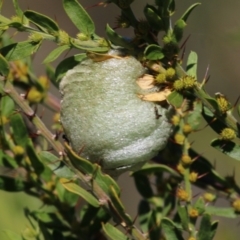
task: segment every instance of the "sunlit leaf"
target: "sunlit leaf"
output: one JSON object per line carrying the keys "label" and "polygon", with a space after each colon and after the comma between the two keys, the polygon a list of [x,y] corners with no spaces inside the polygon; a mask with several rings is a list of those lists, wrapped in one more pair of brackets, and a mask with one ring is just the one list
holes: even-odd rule
{"label": "sunlit leaf", "polygon": [[51,33],[58,32],[59,30],[59,28],[56,22],[50,18],[44,15],[31,10],[27,10],[29,11],[25,11],[24,14],[28,19],[42,30],[45,32]]}
{"label": "sunlit leaf", "polygon": [[22,42],[14,43],[0,49],[0,52],[8,61],[12,61],[22,59],[27,57],[31,55],[37,51],[40,46],[40,43],[34,43],[31,41],[24,41]]}
{"label": "sunlit leaf", "polygon": [[191,51],[188,57],[186,70],[187,74],[193,77],[197,78],[197,67],[198,57],[196,52],[192,51]]}
{"label": "sunlit leaf", "polygon": [[68,16],[74,24],[78,29],[80,31],[88,36],[90,36],[95,33],[95,28],[94,23],[90,16],[80,4],[77,0],[63,0],[63,5],[66,12]]}
{"label": "sunlit leaf", "polygon": [[149,45],[148,48],[147,46],[144,52],[145,57],[150,60],[159,60],[163,58],[164,58],[164,53],[163,55],[162,48],[158,45],[151,44],[153,45]]}
{"label": "sunlit leaf", "polygon": [[61,178],[60,181],[62,184],[67,190],[80,196],[84,199],[90,204],[95,207],[100,207],[99,202],[94,196],[84,189],[74,182],[68,179]]}
{"label": "sunlit leaf", "polygon": [[115,240],[129,240],[129,238],[115,227],[109,223],[105,223],[107,224],[102,224],[103,230],[104,232],[110,239]]}
{"label": "sunlit leaf", "polygon": [[61,46],[60,46],[56,48],[48,54],[48,56],[44,59],[43,63],[49,63],[55,60],[65,51],[71,48],[69,47],[71,46],[65,45]]}

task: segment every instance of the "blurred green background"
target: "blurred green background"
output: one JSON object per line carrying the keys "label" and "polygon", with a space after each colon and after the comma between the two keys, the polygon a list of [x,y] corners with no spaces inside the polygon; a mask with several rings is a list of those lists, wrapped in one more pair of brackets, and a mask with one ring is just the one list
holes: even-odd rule
{"label": "blurred green background", "polygon": [[[240,1],[236,0],[229,1],[219,0],[203,1],[202,5],[195,9],[188,21],[188,25],[185,32],[185,37],[190,36],[187,44],[186,55],[192,50],[197,52],[199,57],[198,78],[200,80],[204,77],[207,67],[211,67],[209,71],[211,77],[206,89],[212,94],[219,92],[224,93],[233,104],[239,95],[240,85],[240,69],[239,65],[240,49],[240,20],[239,15],[240,5]],[[0,190],[0,230],[8,229],[19,233],[29,225],[23,214],[23,209],[27,206],[31,209],[35,209],[41,207],[41,203],[33,198],[27,197],[21,193],[7,193]],[[231,175],[235,170],[236,180],[240,185],[240,163],[235,160],[224,156],[209,146],[209,142],[217,135],[208,128],[191,135],[194,142],[194,148],[210,160],[216,167],[220,174],[227,175]],[[62,7],[61,0],[19,0],[20,5],[23,10],[32,9],[47,15],[56,20],[61,27],[73,36],[77,33],[76,29],[71,23],[64,12]],[[98,34],[104,36],[104,29],[107,22],[113,27],[115,23],[115,19],[119,14],[118,10],[113,4],[106,7],[97,7],[89,9],[89,13],[93,18],[97,26]],[[139,197],[134,187],[132,179],[126,173],[120,177],[119,182],[122,189],[122,197],[128,212],[134,217],[136,214]],[[239,219],[231,220],[219,217],[220,223],[215,239],[219,240],[226,239],[238,239],[238,229]],[[53,43],[44,43],[41,50],[34,57],[34,63],[37,74],[44,73],[43,60],[54,45]],[[189,6],[195,2],[191,0],[176,0],[177,12],[175,18],[180,17],[184,10]],[[154,1],[135,0],[133,6],[138,18],[144,17],[141,11],[146,2],[153,3]],[[4,1],[4,6],[2,11],[3,15],[10,17],[14,14],[11,0]],[[94,4],[98,2],[93,0],[79,0],[82,5],[86,7]],[[219,199],[216,203],[220,206],[227,206],[228,203],[223,199]],[[18,40],[26,39],[26,35],[21,33],[16,36]],[[51,112],[44,115],[44,121],[48,121],[51,117]],[[127,30],[119,32],[131,37],[131,31]],[[196,195],[202,192],[196,188],[195,191]],[[57,89],[53,89],[53,92],[58,93]]]}

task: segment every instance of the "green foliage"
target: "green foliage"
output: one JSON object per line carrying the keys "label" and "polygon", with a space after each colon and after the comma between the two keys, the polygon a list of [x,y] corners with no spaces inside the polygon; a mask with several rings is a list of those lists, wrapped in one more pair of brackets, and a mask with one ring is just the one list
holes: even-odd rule
{"label": "green foliage", "polygon": [[[17,0],[12,0],[17,16],[9,19],[0,14],[0,27],[2,34],[10,28],[29,33],[29,39],[21,42],[14,42],[5,34],[1,36],[0,65],[0,190],[12,192],[21,191],[40,200],[50,208],[31,211],[26,207],[24,214],[32,226],[24,230],[21,236],[6,230],[5,235],[10,239],[65,239],[69,240],[80,239],[122,239],[153,240],[157,239],[182,240],[184,234],[188,234],[188,239],[209,240],[213,239],[219,223],[211,219],[215,216],[237,218],[240,212],[240,189],[232,176],[221,176],[207,159],[192,149],[189,135],[199,130],[200,123],[203,118],[219,137],[209,141],[211,146],[237,161],[240,161],[239,124],[233,115],[233,108],[224,95],[216,94],[213,98],[204,89],[207,79],[198,82],[197,71],[198,58],[195,52],[190,53],[185,67],[179,57],[181,40],[184,36],[184,30],[191,11],[200,4],[198,2],[188,8],[172,27],[171,18],[175,11],[175,0],[156,0],[154,5],[148,4],[143,9],[146,20],[137,20],[131,8],[132,0],[109,0],[104,3],[115,3],[121,9],[121,17],[127,24],[118,26],[125,26],[133,28],[134,32],[133,38],[129,40],[121,36],[107,24],[106,29],[107,40],[96,35],[94,22],[86,11],[77,0],[63,0],[63,6],[67,15],[80,32],[76,38],[69,36],[55,21],[40,13],[30,10],[22,12]],[[101,159],[96,163],[92,163],[72,150],[66,139],[64,144],[58,139],[64,132],[59,121],[60,101],[49,92],[49,80],[57,87],[67,71],[89,57],[94,61],[106,61],[114,56],[107,54],[110,49],[118,49],[122,47],[127,55],[135,56],[145,67],[150,77],[151,85],[158,89],[158,98],[149,98],[147,93],[142,100],[170,106],[175,113],[169,120],[173,126],[173,133],[165,148],[154,158],[152,163],[147,163],[139,170],[132,173],[137,190],[142,198],[138,205],[138,216],[139,228],[127,213],[120,197],[121,190],[116,181],[101,170]],[[55,61],[65,51],[75,47],[80,52],[63,60],[55,69],[49,65],[46,66],[46,76],[39,77],[33,74],[30,56],[40,49],[41,43],[46,40],[54,41],[57,45],[44,59],[45,64]],[[34,110],[39,104],[43,104],[55,112],[52,127],[56,134],[52,134]],[[218,192],[224,195],[229,202],[229,206],[224,208],[215,204]],[[193,185],[202,189],[203,193],[197,196],[193,194]],[[163,81],[156,81],[160,73]],[[16,89],[20,89],[24,94],[20,96]],[[161,117],[155,111],[156,118]],[[4,1],[0,1],[1,8]],[[170,94],[164,95],[166,91]]]}

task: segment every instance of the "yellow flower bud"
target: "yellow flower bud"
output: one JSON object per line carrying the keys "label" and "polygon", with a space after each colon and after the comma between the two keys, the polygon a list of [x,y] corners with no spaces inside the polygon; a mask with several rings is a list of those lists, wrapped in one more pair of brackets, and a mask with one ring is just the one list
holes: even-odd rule
{"label": "yellow flower bud", "polygon": [[178,125],[180,121],[180,117],[178,115],[174,115],[171,119],[171,123],[175,126],[177,126]]}
{"label": "yellow flower bud", "polygon": [[192,132],[192,128],[191,125],[187,124],[184,124],[183,128],[182,129],[183,133],[186,135],[190,134]]}
{"label": "yellow flower bud", "polygon": [[211,193],[207,193],[207,192],[203,194],[203,197],[206,202],[213,202],[216,198],[217,197],[213,194]]}
{"label": "yellow flower bud", "polygon": [[236,133],[233,129],[229,128],[225,128],[225,130],[224,128],[220,134],[220,138],[221,140],[230,141],[236,138]]}
{"label": "yellow flower bud", "polygon": [[166,78],[169,80],[173,79],[174,75],[175,77],[176,72],[174,68],[168,68],[166,71]]}
{"label": "yellow flower bud", "polygon": [[189,199],[189,195],[186,190],[179,188],[177,191],[177,196],[180,201],[188,201]]}
{"label": "yellow flower bud", "polygon": [[197,181],[198,177],[198,173],[194,172],[191,172],[189,176],[189,180],[193,183]]}
{"label": "yellow flower bud", "polygon": [[189,212],[189,216],[192,218],[197,218],[199,215],[199,213],[197,209],[191,208]]}
{"label": "yellow flower bud", "polygon": [[156,82],[160,84],[163,83],[167,82],[166,81],[166,75],[163,73],[159,73],[156,77]]}
{"label": "yellow flower bud", "polygon": [[185,137],[184,135],[177,133],[176,135],[175,133],[174,139],[177,144],[182,145],[184,143]]}
{"label": "yellow flower bud", "polygon": [[14,146],[12,150],[15,155],[18,156],[22,156],[23,155],[25,151],[23,147],[18,145]]}
{"label": "yellow flower bud", "polygon": [[192,160],[190,156],[188,155],[182,155],[181,159],[181,163],[185,166],[189,166],[192,162]]}
{"label": "yellow flower bud", "polygon": [[232,204],[232,206],[236,212],[240,212],[240,199],[236,199]]}
{"label": "yellow flower bud", "polygon": [[44,93],[41,92],[36,89],[36,87],[32,87],[28,93],[27,96],[27,100],[31,103],[38,103],[42,101],[44,97]]}

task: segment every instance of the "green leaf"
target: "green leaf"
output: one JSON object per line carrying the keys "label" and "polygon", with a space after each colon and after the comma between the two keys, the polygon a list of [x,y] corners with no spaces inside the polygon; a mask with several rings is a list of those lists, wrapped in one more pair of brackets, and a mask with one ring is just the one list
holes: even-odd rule
{"label": "green leaf", "polygon": [[0,49],[1,54],[9,61],[12,61],[22,59],[27,57],[31,55],[37,51],[40,46],[41,43],[34,43],[31,41],[24,41],[22,42],[14,43]]}
{"label": "green leaf", "polygon": [[115,214],[117,213],[122,220],[123,221],[129,226],[133,224],[131,217],[127,214],[126,215],[124,207],[119,197],[119,193],[117,192],[116,191],[114,187],[110,185],[109,188],[108,192],[110,196],[111,200],[111,205],[114,209],[113,214]]}
{"label": "green leaf", "polygon": [[13,0],[13,3],[15,10],[16,13],[19,18],[22,19],[22,22],[27,25],[28,25],[28,21],[27,18],[25,18],[24,14],[19,5],[18,0]]}
{"label": "green leaf", "polygon": [[194,206],[194,208],[198,210],[199,214],[201,214],[205,212],[205,202],[203,198],[204,197],[199,197],[195,203]]}
{"label": "green leaf", "polygon": [[69,191],[76,194],[80,196],[84,199],[90,204],[95,207],[99,207],[100,206],[98,201],[94,196],[84,189],[82,188],[74,182],[68,179],[61,178],[60,181],[64,187],[65,188]]}
{"label": "green leaf", "polygon": [[185,11],[186,12],[182,15],[181,19],[185,21],[186,22],[189,16],[193,9],[199,5],[201,5],[201,3],[196,3],[192,5]]}
{"label": "green leaf", "polygon": [[43,63],[49,63],[53,61],[59,57],[64,51],[70,49],[70,46],[66,45],[62,45],[64,46],[60,46],[56,48],[52,51],[49,54],[44,60]]}
{"label": "green leaf", "polygon": [[180,176],[178,172],[169,167],[164,164],[153,164],[148,163],[146,164],[139,170],[134,172],[132,175],[133,176],[140,174],[144,174],[149,175],[157,173],[160,173],[167,172],[171,174],[176,176]]}
{"label": "green leaf", "polygon": [[44,164],[46,164],[58,177],[63,178],[72,179],[73,177],[74,179],[75,173],[70,170],[58,157],[54,155],[49,152],[45,151],[41,151],[39,154],[39,156]]}
{"label": "green leaf", "polygon": [[237,216],[237,214],[236,214],[234,209],[230,207],[229,208],[225,207],[219,207],[211,206],[207,206],[205,207],[206,213],[207,213],[211,215],[224,217],[231,218],[236,218]]}
{"label": "green leaf", "polygon": [[22,236],[18,234],[14,232],[13,232],[10,230],[3,230],[3,232],[9,240],[25,240],[21,237]]}
{"label": "green leaf", "polygon": [[184,98],[182,94],[176,91],[173,91],[169,96],[168,94],[167,100],[169,103],[170,104],[176,108],[180,108],[181,107],[184,100]]}
{"label": "green leaf", "polygon": [[109,223],[105,223],[107,224],[102,224],[102,227],[104,232],[110,239],[115,240],[129,240],[129,238],[115,227]]}
{"label": "green leaf", "polygon": [[180,18],[177,22],[176,20],[175,26],[174,24],[173,34],[175,37],[175,38],[177,41],[178,42],[182,39],[183,33],[183,31],[186,26],[187,25],[185,21],[181,19]]}
{"label": "green leaf", "polygon": [[167,218],[163,218],[162,221],[162,227],[164,234],[166,240],[183,240],[183,238],[179,233],[174,223],[174,222]]}
{"label": "green leaf", "polygon": [[198,235],[198,240],[212,240],[212,231],[211,218],[209,214],[204,214],[201,221],[199,230]]}
{"label": "green leaf", "polygon": [[198,99],[194,101],[193,105],[193,109],[190,111],[189,111],[187,119],[187,123],[191,126],[192,130],[198,130],[198,128],[202,121],[202,102]]}
{"label": "green leaf", "polygon": [[[26,190],[31,188],[33,186],[24,180],[27,180],[25,179],[21,179],[24,177],[21,175],[25,174],[24,170],[20,169],[18,169],[2,168],[1,166],[0,171],[0,189],[10,192],[17,192],[26,191]],[[14,175],[14,179],[12,176],[5,176],[4,175],[7,170],[9,174],[10,175],[10,174]],[[27,177],[25,176],[24,176],[25,178]],[[3,172],[3,175],[2,173]]]}
{"label": "green leaf", "polygon": [[9,74],[10,68],[8,63],[6,59],[0,54],[0,74],[3,76],[7,76]]}
{"label": "green leaf", "polygon": [[151,198],[153,195],[154,194],[152,189],[151,186],[149,179],[147,176],[140,174],[135,174],[134,176],[135,184],[139,193],[145,198],[148,199],[146,198]]}
{"label": "green leaf", "polygon": [[191,51],[188,57],[187,61],[187,65],[186,70],[187,74],[193,77],[197,78],[197,67],[198,57],[196,52],[192,51]]}
{"label": "green leaf", "polygon": [[131,49],[133,48],[130,43],[126,41],[123,37],[119,35],[107,24],[106,29],[106,33],[108,38],[114,45],[123,47],[127,49]]}
{"label": "green leaf", "polygon": [[214,139],[213,141],[212,139],[211,146],[213,147],[219,151],[232,158],[236,160],[240,161],[240,145],[231,141],[225,141],[218,139]]}
{"label": "green leaf", "polygon": [[25,11],[24,14],[28,19],[43,31],[46,32],[53,34],[54,32],[58,32],[59,30],[59,28],[56,22],[50,18],[44,15],[31,10],[27,10],[29,11]]}
{"label": "green leaf", "polygon": [[74,67],[78,64],[85,59],[86,59],[86,54],[84,53],[80,54],[78,54],[65,59],[61,62],[59,64],[56,69],[55,73],[56,85],[59,85],[59,82],[62,77],[66,74],[66,72]]}
{"label": "green leaf", "polygon": [[0,103],[0,107],[1,115],[6,117],[10,116],[13,112],[15,108],[15,105],[13,99],[6,95],[2,97]]}
{"label": "green leaf", "polygon": [[216,233],[218,225],[218,221],[216,221],[212,223],[211,228],[211,239],[214,239],[214,237]]}
{"label": "green leaf", "polygon": [[138,207],[138,217],[139,215],[138,220],[140,225],[143,232],[148,232],[149,230],[149,221],[152,214],[152,211],[150,207],[149,202],[145,200],[141,200]]}
{"label": "green leaf", "polygon": [[90,36],[95,33],[95,28],[93,20],[91,18],[85,10],[79,3],[77,0],[63,0],[63,6],[68,16],[74,24],[78,29],[80,31],[88,36]]}
{"label": "green leaf", "polygon": [[164,58],[164,53],[163,55],[162,48],[158,45],[153,44],[151,45],[150,45],[145,49],[144,54],[147,59],[152,60],[159,60],[163,58]]}
{"label": "green leaf", "polygon": [[70,37],[70,42],[72,46],[78,49],[79,49],[92,52],[105,53],[109,51],[109,46],[104,43],[102,44],[101,40],[91,40],[81,41],[77,39],[71,38]]}
{"label": "green leaf", "polygon": [[189,220],[187,208],[186,206],[181,206],[180,204],[177,208],[178,214],[181,220],[181,224],[184,230],[188,231],[189,229]]}
{"label": "green leaf", "polygon": [[32,166],[34,169],[36,173],[36,174],[40,175],[44,170],[44,166],[39,158],[37,153],[36,150],[35,150],[33,145],[31,139],[28,139],[28,141],[26,147],[26,151],[31,162]]}
{"label": "green leaf", "polygon": [[25,148],[28,142],[29,136],[28,137],[28,132],[25,124],[20,114],[15,114],[11,116],[10,121],[10,125],[12,129],[13,133],[13,138],[15,143],[18,145],[23,146],[21,147]]}
{"label": "green leaf", "polygon": [[160,16],[158,15],[157,10],[156,8],[148,4],[147,4],[144,9],[144,14],[146,18],[147,19],[149,24],[154,30],[158,31],[163,30],[163,22]]}

